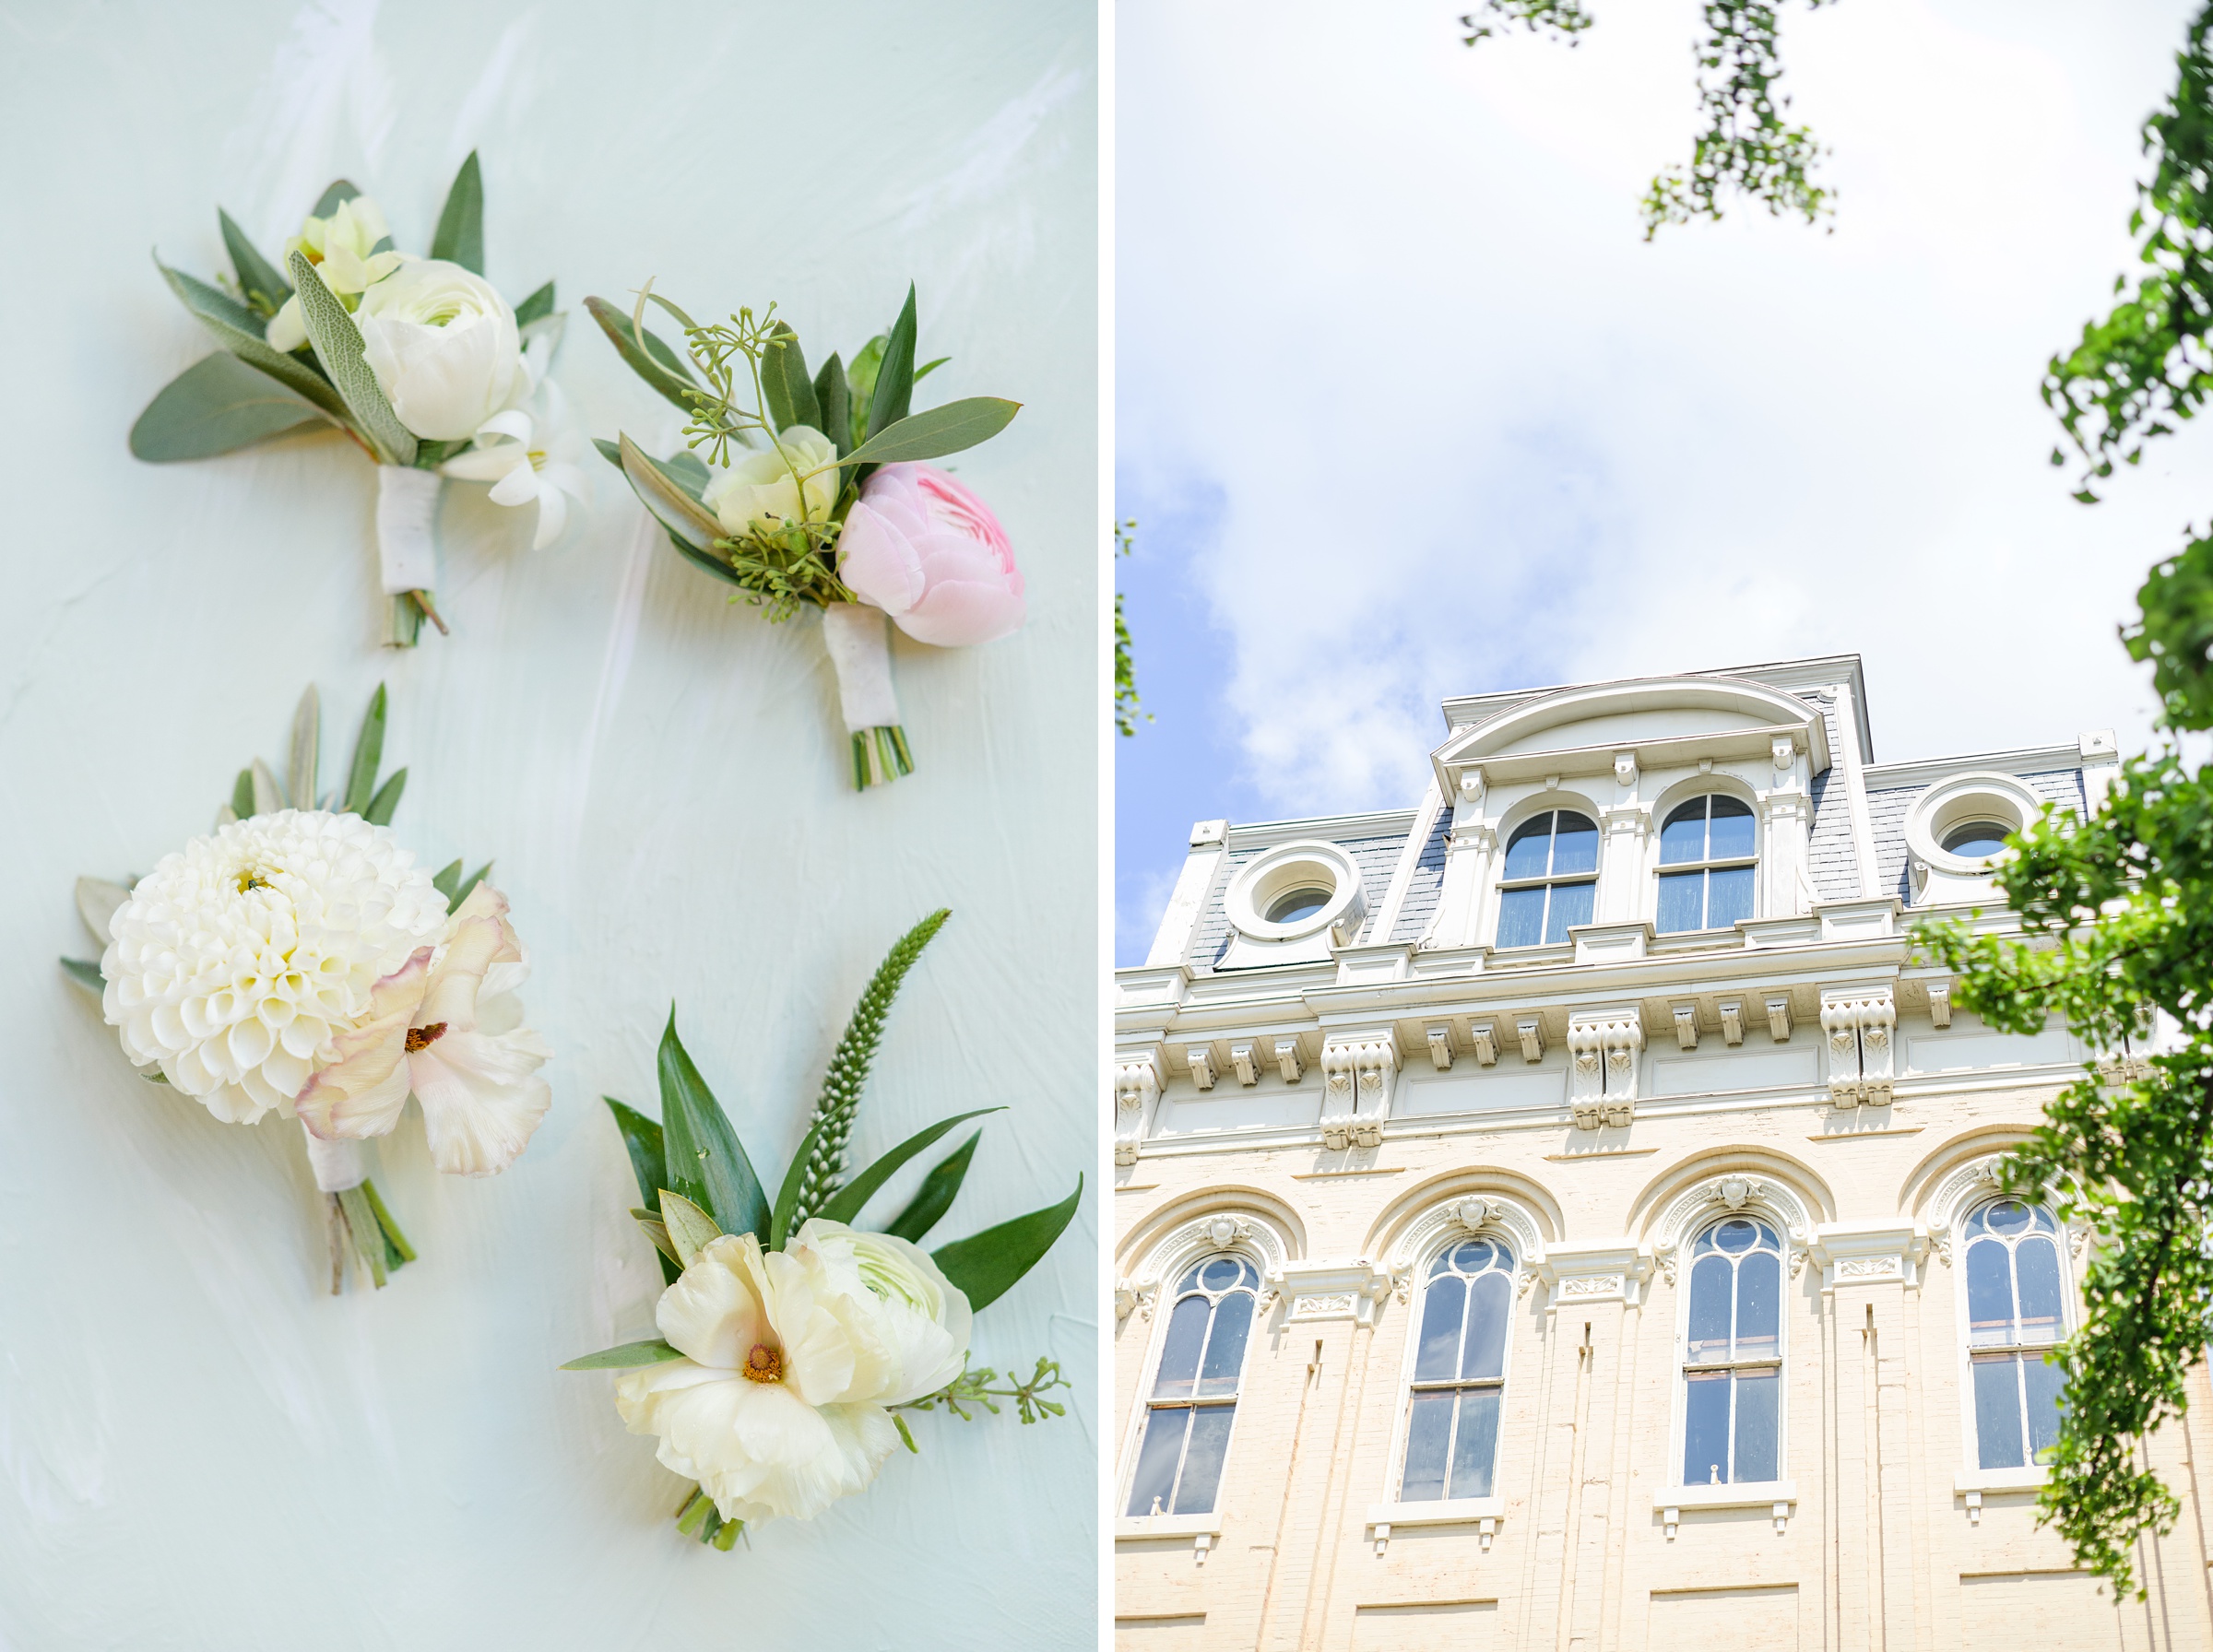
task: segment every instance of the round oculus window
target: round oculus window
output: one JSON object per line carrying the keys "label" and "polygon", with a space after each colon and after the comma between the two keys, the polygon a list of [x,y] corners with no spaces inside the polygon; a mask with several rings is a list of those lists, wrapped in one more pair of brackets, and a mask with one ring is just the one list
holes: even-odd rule
{"label": "round oculus window", "polygon": [[1941,847],[1949,853],[1969,858],[1988,858],[2004,851],[2009,830],[2007,826],[1988,820],[1977,820],[1961,824],[1947,831],[1941,841]]}
{"label": "round oculus window", "polygon": [[1267,922],[1274,924],[1293,924],[1320,912],[1334,896],[1334,890],[1309,886],[1297,888],[1276,896],[1267,907],[1263,914]]}

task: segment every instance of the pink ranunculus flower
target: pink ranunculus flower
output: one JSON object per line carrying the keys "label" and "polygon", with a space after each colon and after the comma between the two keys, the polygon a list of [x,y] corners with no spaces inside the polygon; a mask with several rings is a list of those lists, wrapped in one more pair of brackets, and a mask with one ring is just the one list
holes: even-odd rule
{"label": "pink ranunculus flower", "polygon": [[917,462],[885,464],[866,481],[839,537],[839,577],[859,598],[883,610],[902,631],[917,641],[937,646],[961,646],[991,641],[1019,629],[1025,616],[1024,584],[1004,530],[988,507],[971,491],[949,475]]}

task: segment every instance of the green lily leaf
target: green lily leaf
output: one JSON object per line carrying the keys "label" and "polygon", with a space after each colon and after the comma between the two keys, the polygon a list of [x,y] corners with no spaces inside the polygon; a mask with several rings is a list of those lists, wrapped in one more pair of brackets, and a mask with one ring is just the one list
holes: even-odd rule
{"label": "green lily leaf", "polygon": [[797,334],[787,325],[779,322],[763,364],[763,393],[772,419],[778,432],[798,424],[819,430],[822,414]]}
{"label": "green lily leaf", "polygon": [[661,1125],[613,1097],[602,1097],[612,1115],[622,1139],[644,1204],[657,1207],[659,1190],[668,1178]]}
{"label": "green lily leaf", "polygon": [[282,272],[266,259],[227,212],[219,207],[219,223],[241,291],[245,294],[249,306],[266,317],[273,316],[292,290]]}
{"label": "green lily leaf", "polygon": [[940,1121],[894,1147],[834,1195],[818,1213],[824,1218],[851,1225],[874,1193],[904,1164],[962,1123],[1005,1108],[997,1107],[976,1110]]}
{"label": "green lily leaf", "polygon": [[688,1268],[695,1254],[723,1232],[710,1216],[694,1202],[664,1187],[658,1194],[660,1220],[673,1246],[680,1266]]}
{"label": "green lily leaf", "polygon": [[515,317],[519,330],[524,330],[553,314],[555,301],[555,281],[550,280],[529,295],[515,307]]}
{"label": "green lily leaf", "polygon": [[318,358],[361,431],[378,453],[381,462],[410,466],[417,455],[417,439],[396,416],[365,360],[363,341],[351,315],[322,282],[301,252],[293,252],[289,261],[304,325]]}
{"label": "green lily leaf", "polygon": [[93,993],[96,997],[104,996],[104,978],[98,962],[64,957],[58,961],[65,971],[72,979]]}
{"label": "green lily leaf", "polygon": [[297,808],[314,809],[318,789],[319,695],[312,683],[304,691],[296,708],[289,752],[286,790]]}
{"label": "green lily leaf", "polygon": [[114,913],[129,897],[129,889],[121,883],[81,876],[75,885],[75,897],[80,918],[93,937],[104,944],[110,938],[109,926]]}
{"label": "green lily leaf", "polygon": [[132,455],[145,462],[166,463],[216,456],[305,427],[330,423],[323,410],[234,355],[219,352],[195,364],[164,387],[134,423],[128,439]]}
{"label": "green lily leaf", "polygon": [[996,397],[970,397],[905,418],[878,432],[846,456],[846,464],[878,464],[924,459],[944,455],[976,445],[1001,431],[1020,409],[1021,404]]}
{"label": "green lily leaf", "polygon": [[461,165],[442,209],[430,249],[430,257],[457,263],[473,273],[482,276],[484,261],[482,224],[483,193],[478,153],[473,149]]}
{"label": "green lily leaf", "polygon": [[907,416],[912,388],[917,326],[915,289],[912,282],[900,314],[889,334],[874,380],[866,435],[872,438]]}
{"label": "green lily leaf", "polygon": [[980,1128],[937,1165],[925,1179],[913,1199],[883,1231],[917,1245],[949,1210],[968,1171],[982,1133]]}
{"label": "green lily leaf", "polygon": [[668,1186],[705,1210],[724,1233],[761,1234],[767,1230],[770,1212],[762,1186],[728,1116],[698,1072],[678,1037],[673,1009],[657,1055]]}
{"label": "green lily leaf", "polygon": [[373,696],[359,732],[350,764],[348,784],[342,805],[345,811],[362,815],[374,795],[376,772],[381,761],[386,718],[387,699],[385,687],[381,681]]}
{"label": "green lily leaf", "polygon": [[558,1368],[566,1371],[581,1371],[632,1368],[663,1363],[686,1357],[680,1351],[659,1338],[619,1345],[564,1363]]}
{"label": "green lily leaf", "polygon": [[353,422],[345,402],[332,384],[304,360],[278,350],[265,342],[263,319],[217,289],[161,264],[157,256],[156,263],[173,292],[226,351],[350,427]]}
{"label": "green lily leaf", "polygon": [[972,1310],[979,1311],[1002,1294],[1041,1259],[1075,1215],[1083,1185],[1081,1174],[1076,1190],[1062,1203],[1019,1217],[964,1240],[953,1242],[930,1254],[941,1269],[967,1297]]}
{"label": "green lily leaf", "polygon": [[362,813],[362,818],[373,824],[388,825],[404,791],[408,770],[403,767],[396,772],[384,783]]}
{"label": "green lily leaf", "polygon": [[632,316],[599,297],[586,297],[585,306],[625,362],[650,386],[687,413],[696,411],[700,392],[678,354],[648,329],[637,329],[644,334],[644,348],[633,333]]}
{"label": "green lily leaf", "polygon": [[847,454],[852,446],[851,427],[851,406],[847,376],[839,356],[834,352],[816,377],[813,387],[822,423],[819,428],[828,436],[841,457]]}

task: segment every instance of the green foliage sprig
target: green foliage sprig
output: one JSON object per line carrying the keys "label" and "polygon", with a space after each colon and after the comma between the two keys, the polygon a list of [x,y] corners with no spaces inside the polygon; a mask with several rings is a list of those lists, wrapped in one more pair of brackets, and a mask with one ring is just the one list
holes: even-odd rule
{"label": "green foliage sprig", "polygon": [[[1115,722],[1119,736],[1133,737],[1140,710],[1140,699],[1135,678],[1132,637],[1124,617],[1124,596],[1118,588],[1115,598]],[[1128,557],[1133,552],[1135,519],[1118,520],[1114,525],[1118,557]],[[1143,714],[1144,722],[1154,721],[1151,714]]]}
{"label": "green foliage sprig", "polygon": [[1580,43],[1578,38],[1594,20],[1577,0],[1485,0],[1482,10],[1462,16],[1460,24],[1469,31],[1462,42],[1471,46],[1498,32],[1501,26],[1509,28],[1517,23],[1531,33],[1549,32],[1572,46]]}
{"label": "green foliage sprig", "polygon": [[1014,1404],[1020,1422],[1025,1425],[1065,1414],[1065,1405],[1044,1398],[1047,1392],[1073,1386],[1062,1375],[1059,1363],[1042,1356],[1028,1378],[1017,1378],[1012,1371],[1003,1375],[1008,1386],[996,1386],[1002,1375],[991,1367],[964,1368],[962,1375],[942,1390],[892,1409],[894,1422],[910,1453],[919,1449],[898,1411],[943,1409],[964,1422],[975,1420],[970,1407],[999,1415],[1001,1398]]}

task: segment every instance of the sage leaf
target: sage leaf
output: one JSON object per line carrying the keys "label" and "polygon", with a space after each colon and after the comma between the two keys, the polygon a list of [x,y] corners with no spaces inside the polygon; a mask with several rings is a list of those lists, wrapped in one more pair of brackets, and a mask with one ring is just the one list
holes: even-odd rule
{"label": "sage leaf", "polygon": [[931,1253],[932,1258],[950,1280],[964,1292],[973,1311],[979,1311],[1002,1294],[1041,1259],[1075,1215],[1084,1184],[1080,1174],[1076,1190],[1059,1204],[1013,1219],[964,1240],[953,1242]]}
{"label": "sage leaf", "polygon": [[79,877],[75,887],[76,903],[81,919],[94,938],[104,943],[111,938],[109,926],[114,913],[129,897],[129,889],[121,883],[88,877]]}
{"label": "sage leaf", "polygon": [[515,316],[518,330],[527,329],[534,324],[551,316],[554,312],[556,283],[550,279],[515,306]]}
{"label": "sage leaf", "polygon": [[250,768],[253,783],[254,805],[253,813],[256,815],[272,814],[288,807],[288,799],[273,774],[260,759],[254,759]]}
{"label": "sage leaf", "polygon": [[219,224],[241,291],[246,295],[250,305],[266,317],[272,317],[292,290],[281,271],[266,260],[226,211],[219,207]]}
{"label": "sage leaf", "polygon": [[830,1198],[818,1212],[822,1218],[851,1225],[874,1193],[904,1164],[962,1123],[1004,1108],[979,1109],[940,1121],[892,1149]]}
{"label": "sage leaf", "polygon": [[763,392],[771,417],[779,431],[797,425],[819,429],[822,415],[812,383],[808,375],[803,352],[795,331],[780,321],[767,347],[763,368]]}
{"label": "sage leaf", "polygon": [[363,819],[373,824],[388,825],[404,791],[408,770],[403,767],[393,773],[378,790],[362,814]]}
{"label": "sage leaf", "polygon": [[347,404],[329,381],[305,361],[266,344],[262,318],[207,283],[161,264],[158,256],[155,261],[172,291],[228,352],[296,393],[343,423],[353,424]]}
{"label": "sage leaf", "polygon": [[884,1230],[887,1233],[917,1244],[948,1211],[965,1177],[982,1133],[980,1128],[929,1172],[913,1199]]}
{"label": "sage leaf", "polygon": [[381,762],[386,719],[387,699],[385,687],[381,681],[372,698],[359,732],[351,760],[343,804],[345,811],[362,815],[374,795],[376,772]]}
{"label": "sage leaf", "polygon": [[770,1212],[762,1186],[725,1112],[704,1081],[678,1036],[673,1008],[657,1058],[661,1092],[667,1180],[664,1184],[704,1210],[726,1233],[765,1233]]}
{"label": "sage leaf", "polygon": [[661,1221],[680,1267],[689,1267],[694,1256],[722,1232],[710,1216],[694,1202],[665,1187],[657,1195]]}
{"label": "sage leaf", "polygon": [[304,691],[295,712],[288,761],[287,791],[296,808],[314,809],[318,787],[319,697],[313,683]]}
{"label": "sage leaf", "polygon": [[[597,296],[586,298],[584,305],[619,352],[621,357],[648,385],[688,414],[696,411],[702,394],[674,351],[648,329],[633,328],[631,315]],[[637,335],[643,334],[643,347]]]}
{"label": "sage leaf", "polygon": [[104,996],[104,977],[98,962],[64,957],[58,961],[65,971],[72,979],[93,993],[96,997]]}
{"label": "sage leaf", "polygon": [[396,416],[366,361],[363,341],[352,316],[322,282],[301,252],[294,251],[287,261],[300,302],[302,319],[320,361],[356,424],[385,463],[411,466],[418,452],[416,438]]}
{"label": "sage leaf", "polygon": [[844,457],[846,465],[877,464],[931,458],[961,451],[990,439],[1010,423],[1023,404],[997,397],[971,397],[953,402],[899,420],[878,432]]}
{"label": "sage leaf", "polygon": [[[664,1221],[651,1210],[634,1208],[630,1213],[652,1243],[664,1264],[672,1264],[677,1266],[677,1277],[680,1277],[681,1267],[671,1237]],[[669,1268],[664,1265],[664,1276],[669,1277]]]}
{"label": "sage leaf", "polygon": [[444,204],[431,245],[430,257],[456,263],[481,277],[484,259],[482,224],[483,195],[479,157],[473,148],[459,169]]}
{"label": "sage leaf", "polygon": [[889,334],[874,380],[866,435],[872,438],[907,416],[912,388],[917,326],[915,289],[912,282],[902,311]]}
{"label": "sage leaf", "polygon": [[144,462],[167,463],[217,456],[304,427],[332,422],[320,407],[237,356],[220,351],[193,365],[166,385],[137,417],[128,436],[131,454]]}
{"label": "sage leaf", "polygon": [[581,1371],[632,1368],[663,1363],[686,1357],[680,1350],[659,1339],[651,1339],[620,1345],[565,1363],[558,1368],[566,1371]]}

